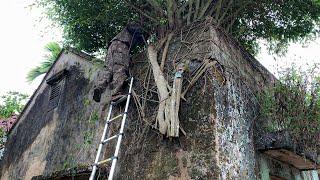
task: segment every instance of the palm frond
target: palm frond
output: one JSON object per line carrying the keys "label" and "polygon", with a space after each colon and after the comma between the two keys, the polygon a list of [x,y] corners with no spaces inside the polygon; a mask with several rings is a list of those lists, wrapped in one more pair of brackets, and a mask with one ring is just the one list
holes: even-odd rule
{"label": "palm frond", "polygon": [[43,56],[45,61],[41,62],[40,65],[32,69],[27,73],[27,78],[26,76],[27,82],[31,83],[35,78],[43,74],[48,72],[54,61],[55,61],[59,54],[62,49],[59,45],[60,44],[53,42],[49,42],[44,48],[48,53]]}
{"label": "palm frond", "polygon": [[32,69],[27,73],[27,77],[26,78],[28,83],[30,83],[37,77],[43,74],[44,74],[44,73],[41,68],[41,67],[38,66]]}
{"label": "palm frond", "polygon": [[45,50],[51,53],[54,52],[60,52],[62,48],[60,47],[58,43],[54,42],[52,42],[48,43],[45,47]]}

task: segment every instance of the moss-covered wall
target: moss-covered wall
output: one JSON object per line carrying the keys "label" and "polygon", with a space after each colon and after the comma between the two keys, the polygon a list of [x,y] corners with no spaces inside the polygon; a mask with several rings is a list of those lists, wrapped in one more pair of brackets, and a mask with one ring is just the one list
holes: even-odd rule
{"label": "moss-covered wall", "polygon": [[[184,136],[181,130],[179,138],[167,138],[160,134],[154,124],[158,98],[154,82],[145,53],[140,54],[132,59],[131,72],[135,78],[134,91],[135,98],[132,99],[117,169],[115,179],[151,179],[160,180],[167,179],[171,180],[204,179],[266,179],[264,174],[271,172],[274,167],[266,163],[268,157],[262,156],[255,151],[253,143],[253,124],[257,115],[256,92],[274,80],[273,76],[252,57],[244,51],[230,38],[217,28],[209,24],[201,24],[192,29],[184,29],[175,36],[170,44],[165,69],[165,73],[170,85],[174,74],[169,68],[182,60],[194,60],[199,61],[208,60],[217,62],[215,68],[209,68],[188,92],[185,97],[187,101],[182,101],[179,114],[180,126],[186,133]],[[108,91],[104,94],[103,102],[99,103],[92,102],[92,92],[97,73],[97,66],[86,61],[83,55],[64,51],[45,79],[49,78],[63,69],[68,68],[69,72],[65,79],[65,83],[58,108],[48,112],[47,107],[50,90],[50,86],[43,82],[37,91],[10,134],[4,158],[1,164],[1,179],[30,179],[34,176],[44,175],[72,167],[80,167],[92,164],[104,125],[103,117],[107,108],[106,104],[110,99]],[[113,144],[105,148],[104,159],[113,156]],[[185,83],[192,78],[192,73],[184,73]],[[110,134],[116,134],[118,125],[114,124],[111,128]],[[145,102],[144,117],[138,109]],[[116,108],[115,115],[123,110],[123,105]],[[200,42],[194,46],[191,42],[196,41]],[[148,98],[146,102],[142,100]]]}
{"label": "moss-covered wall", "polygon": [[[272,75],[251,56],[247,54],[230,39],[213,26],[207,26],[203,31],[199,26],[194,30],[183,29],[172,41],[168,53],[167,67],[171,66],[173,60],[178,64],[179,59],[203,61],[207,59],[218,62],[222,77],[218,77],[216,72],[217,68],[208,69],[207,73],[193,86],[186,96],[187,101],[182,101],[179,117],[181,127],[187,132],[185,137],[181,132],[181,137],[174,139],[170,139],[157,135],[151,127],[138,145],[144,146],[134,152],[124,152],[125,160],[120,163],[121,167],[118,174],[119,179],[170,179],[259,179],[259,168],[255,158],[255,152],[253,142],[253,122],[258,113],[255,101],[256,91],[274,80]],[[142,90],[146,85],[147,80],[145,77],[149,67],[145,55],[140,55],[133,60],[133,74],[138,75],[136,86],[138,94],[143,94]],[[169,84],[173,81],[173,72],[168,68],[164,70],[168,78]],[[131,141],[139,135],[126,138],[125,147],[132,147]],[[148,107],[157,108],[156,103],[147,102]],[[146,120],[153,123],[154,117],[149,112],[147,116],[152,116]],[[190,80],[192,75],[185,73],[186,79]],[[203,40],[197,44],[192,46],[196,39]],[[135,122],[129,129],[136,129],[133,125],[140,124]],[[137,133],[130,130],[129,134]]]}
{"label": "moss-covered wall", "polygon": [[[176,64],[182,59],[202,61],[208,59],[216,61],[221,68],[212,68],[202,77],[197,82],[186,95],[187,101],[182,101],[179,117],[181,127],[186,131],[186,135],[182,135],[178,138],[169,139],[160,135],[154,128],[147,127],[143,130],[135,128],[146,122],[153,124],[155,118],[154,113],[158,104],[147,100],[146,118],[141,120],[137,117],[138,112],[134,110],[135,118],[131,119],[124,145],[125,149],[122,153],[123,160],[120,164],[116,179],[168,179],[172,180],[187,179],[263,179],[260,172],[267,170],[260,165],[260,157],[254,148],[253,135],[254,122],[258,115],[257,92],[266,86],[270,86],[275,79],[260,63],[247,53],[235,42],[214,26],[208,26],[203,30],[198,26],[195,31],[186,29],[181,31],[172,41],[169,49],[165,73],[170,85],[172,82],[174,73],[168,67],[172,66],[174,60]],[[143,103],[143,98],[156,96],[149,95],[144,97],[148,80],[147,76],[149,67],[145,53],[133,59],[133,73],[136,77],[135,89],[140,98],[138,102]],[[190,80],[192,75],[185,73],[185,81]],[[195,39],[201,39],[200,43],[194,45]],[[220,70],[222,77],[217,76],[216,70]],[[284,166],[290,172],[290,166]],[[151,82],[154,81],[151,74]],[[269,170],[275,168],[271,166]]]}
{"label": "moss-covered wall", "polygon": [[[93,148],[92,143],[97,145],[103,123],[99,118],[102,106],[92,102],[91,98],[94,76],[97,74],[92,72],[95,68],[94,64],[90,63],[78,54],[66,51],[64,51],[46,77],[29,103],[19,119],[17,124],[10,133],[6,147],[4,158],[1,162],[1,179],[30,179],[34,176],[40,175],[73,167],[91,164],[95,155],[95,148]],[[45,81],[59,72],[64,69],[70,71],[64,79],[64,85],[61,90],[59,105],[54,110],[49,110],[49,99],[51,88]]]}

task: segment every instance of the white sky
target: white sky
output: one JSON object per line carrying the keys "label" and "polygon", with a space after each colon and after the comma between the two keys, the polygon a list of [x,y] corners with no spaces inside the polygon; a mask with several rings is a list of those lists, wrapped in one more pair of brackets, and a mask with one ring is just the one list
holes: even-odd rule
{"label": "white sky", "polygon": [[34,0],[0,0],[0,20],[1,24],[0,31],[0,51],[1,55],[0,62],[0,95],[4,95],[7,91],[17,91],[31,95],[40,83],[42,77],[38,78],[31,84],[27,83],[25,78],[28,71],[32,68],[36,66],[42,61],[45,51],[43,50],[45,45],[49,42],[53,41],[57,41],[61,39],[61,32],[47,28],[50,22],[43,20],[40,22],[41,11],[33,7],[32,12],[27,6],[31,4]]}
{"label": "white sky", "polygon": [[[39,84],[43,76],[37,78],[33,83],[29,84],[27,83],[25,78],[28,71],[39,64],[43,59],[44,52],[43,47],[49,42],[61,40],[61,33],[58,31],[47,27],[50,23],[46,20],[39,21],[43,15],[39,9],[35,9],[25,8],[35,0],[0,0],[0,20],[1,24],[0,31],[0,51],[1,55],[0,64],[0,96],[9,91],[17,91],[31,95]],[[307,62],[304,60],[309,60],[320,63],[320,40],[317,41],[310,44],[308,48],[303,48],[302,45],[292,45],[289,49],[289,53],[287,58],[281,58],[281,62],[276,63],[273,57],[267,54],[265,47],[261,54],[256,58],[272,72],[275,72],[274,68],[278,63],[281,66],[287,65],[296,60],[300,63]]]}

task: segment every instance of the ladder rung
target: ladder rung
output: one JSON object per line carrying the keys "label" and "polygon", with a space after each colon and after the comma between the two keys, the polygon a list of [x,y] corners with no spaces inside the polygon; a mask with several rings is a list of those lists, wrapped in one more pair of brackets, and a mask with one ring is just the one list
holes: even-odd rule
{"label": "ladder rung", "polygon": [[113,139],[119,136],[119,134],[115,135],[102,141],[101,143],[103,143],[103,144],[108,141]]}
{"label": "ladder rung", "polygon": [[107,158],[109,159],[106,159],[102,161],[98,162],[98,165],[100,165],[108,162],[112,160],[112,158]]}
{"label": "ladder rung", "polygon": [[112,105],[116,105],[122,102],[127,99],[128,95],[127,93],[126,95],[125,95],[116,101],[114,102],[113,100],[111,103]]}
{"label": "ladder rung", "polygon": [[[106,122],[98,149],[96,157],[94,163],[92,167],[92,171],[89,180],[94,180],[95,178],[96,173],[99,166],[108,162],[112,161],[111,166],[108,177],[109,180],[112,180],[114,175],[117,162],[121,144],[124,129],[130,101],[131,97],[132,90],[133,84],[133,79],[131,76],[130,80],[130,84],[128,94],[127,94],[123,96],[113,97],[114,102],[113,100],[110,104],[109,111],[107,118],[107,122]],[[116,143],[115,147],[114,156],[99,162],[99,161],[104,143],[116,138],[118,137],[118,141]],[[109,128],[109,123],[117,119],[120,119],[120,117],[123,117],[121,123],[120,129],[120,133],[111,137],[108,138]],[[113,105],[116,105],[120,103],[126,99],[126,103],[124,112],[113,118],[111,118],[112,113]]]}
{"label": "ladder rung", "polygon": [[123,113],[113,118],[106,122],[109,123],[123,116],[125,114]]}
{"label": "ladder rung", "polygon": [[117,159],[117,157],[113,156],[113,157],[103,160],[97,163],[97,165],[99,165],[104,164],[113,160],[113,159]]}

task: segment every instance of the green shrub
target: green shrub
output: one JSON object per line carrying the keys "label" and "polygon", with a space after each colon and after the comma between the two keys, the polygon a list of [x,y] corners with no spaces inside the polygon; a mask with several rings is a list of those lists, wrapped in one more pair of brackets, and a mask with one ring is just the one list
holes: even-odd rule
{"label": "green shrub", "polygon": [[320,129],[320,83],[319,64],[316,64],[306,70],[304,70],[294,65],[290,68],[284,70],[279,73],[280,75],[279,80],[270,88],[266,88],[263,93],[260,94],[261,118],[267,121],[264,125],[264,129],[268,131],[288,130],[300,140],[308,146],[319,147]]}

